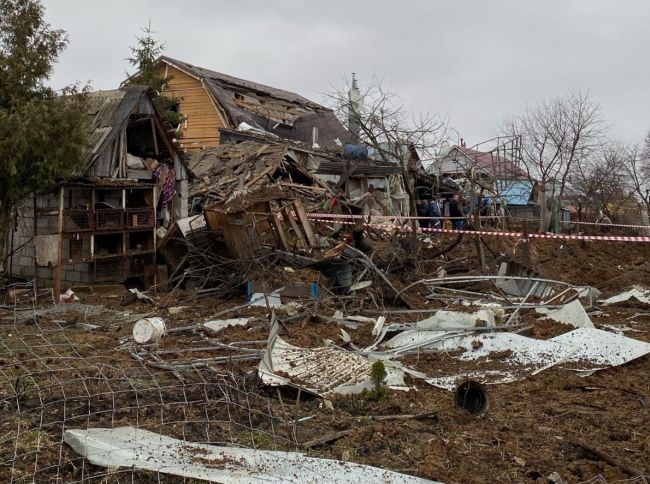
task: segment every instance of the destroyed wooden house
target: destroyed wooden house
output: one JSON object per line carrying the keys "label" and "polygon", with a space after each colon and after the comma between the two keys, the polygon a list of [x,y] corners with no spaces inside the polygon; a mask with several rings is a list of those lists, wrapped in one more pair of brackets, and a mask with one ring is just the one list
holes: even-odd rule
{"label": "destroyed wooden house", "polygon": [[153,103],[153,92],[144,87],[134,86],[121,90],[92,92],[87,94],[89,145],[75,174],[48,192],[35,194],[32,199],[25,201],[7,247],[10,258],[9,267],[14,277],[33,278],[40,287],[95,283],[119,283],[133,277],[155,279],[157,274],[156,257],[157,230],[187,215],[188,172],[185,163],[169,136],[168,130]]}
{"label": "destroyed wooden house", "polygon": [[190,197],[194,212],[203,212],[208,226],[212,232],[220,234],[228,254],[233,258],[246,259],[253,257],[264,244],[290,251],[296,248],[308,251],[319,246],[319,242],[306,213],[336,200],[334,192],[324,183],[316,179],[299,161],[296,155],[286,143],[269,144],[246,141],[238,144],[228,144],[195,154],[190,161],[190,167],[196,177],[190,188]]}
{"label": "destroyed wooden house", "polygon": [[182,133],[181,146],[188,153],[220,145],[220,128],[233,129],[240,127],[263,133],[268,133],[281,139],[296,141],[329,149],[333,149],[349,141],[350,135],[331,110],[292,92],[237,78],[164,56],[156,61],[157,73],[167,81],[163,94],[178,101],[177,109],[183,118],[180,128]]}
{"label": "destroyed wooden house", "polygon": [[[399,175],[396,166],[363,161],[351,166],[347,161],[325,152],[308,149],[293,143],[247,139],[226,144],[194,154],[190,160],[190,168],[194,176],[190,189],[191,212],[198,215],[188,223],[191,230],[160,240],[159,249],[175,274],[185,268],[194,251],[215,253],[228,259],[245,262],[270,253],[277,254],[293,267],[311,267],[334,279],[336,287],[350,287],[351,267],[340,257],[357,258],[360,254],[356,250],[364,250],[363,227],[354,225],[360,220],[351,218],[343,223],[319,220],[319,213],[337,214],[341,216],[362,214],[368,209],[368,197],[346,197],[344,186],[352,182],[366,184],[369,179]],[[209,241],[196,242],[195,235],[204,236],[207,231]],[[345,254],[346,243],[353,243],[356,248]],[[191,266],[184,274],[202,270]],[[204,220],[207,230],[200,226],[199,220]]]}
{"label": "destroyed wooden house", "polygon": [[[395,216],[409,215],[409,201],[405,186],[403,168],[397,163],[376,160],[370,158],[362,159],[352,159],[341,154],[339,150],[326,150],[313,148],[302,143],[286,141],[294,156],[315,178],[325,183],[338,193],[345,195],[350,202],[359,207],[364,214]],[[222,144],[239,143],[243,141],[255,141],[259,143],[278,143],[278,141],[266,135],[243,130],[235,130],[221,129]],[[408,175],[416,177],[416,169],[412,167]]]}

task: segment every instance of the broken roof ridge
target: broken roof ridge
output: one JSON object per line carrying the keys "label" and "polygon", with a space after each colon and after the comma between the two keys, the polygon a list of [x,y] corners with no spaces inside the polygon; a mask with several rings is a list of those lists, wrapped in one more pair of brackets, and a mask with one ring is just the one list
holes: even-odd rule
{"label": "broken roof ridge", "polygon": [[332,111],[331,109],[308,99],[296,93],[282,89],[222,73],[164,55],[161,55],[158,59],[194,77],[201,79],[206,78],[226,83],[235,86],[241,87],[285,101],[307,106],[317,111]]}

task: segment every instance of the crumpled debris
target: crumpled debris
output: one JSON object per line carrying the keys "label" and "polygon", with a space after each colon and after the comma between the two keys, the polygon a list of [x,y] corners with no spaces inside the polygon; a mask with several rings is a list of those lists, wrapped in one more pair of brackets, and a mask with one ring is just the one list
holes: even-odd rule
{"label": "crumpled debris", "polygon": [[[370,378],[370,372],[373,360],[367,356],[340,348],[328,340],[326,346],[314,348],[300,348],[287,343],[278,334],[279,326],[276,320],[272,323],[268,345],[263,358],[258,367],[259,376],[265,384],[272,386],[292,386],[317,395],[326,396],[335,393],[343,394],[360,393],[365,389],[372,390],[373,384]],[[384,363],[387,371],[386,384],[389,388],[397,390],[409,390],[404,381],[404,374],[408,373],[415,377],[424,378],[424,374],[409,369],[396,362],[385,359]]]}
{"label": "crumpled debris", "polygon": [[536,308],[537,313],[546,315],[546,317],[558,322],[570,325],[576,328],[584,327],[593,328],[594,326],[592,322],[578,298],[560,308],[552,310],[547,308]]}
{"label": "crumpled debris", "polygon": [[650,291],[639,287],[635,287],[632,289],[599,302],[603,305],[609,305],[632,300],[633,299],[639,302],[650,305]]}
{"label": "crumpled debris", "polygon": [[193,479],[241,484],[277,482],[296,483],[321,483],[326,475],[326,480],[332,482],[406,484],[433,483],[431,481],[370,466],[348,462],[308,457],[301,453],[264,450],[201,444],[179,440],[149,431],[132,427],[121,427],[113,429],[102,428],[88,429],[66,429],[63,440],[79,454],[87,458],[92,464],[112,468],[120,467],[140,469]]}

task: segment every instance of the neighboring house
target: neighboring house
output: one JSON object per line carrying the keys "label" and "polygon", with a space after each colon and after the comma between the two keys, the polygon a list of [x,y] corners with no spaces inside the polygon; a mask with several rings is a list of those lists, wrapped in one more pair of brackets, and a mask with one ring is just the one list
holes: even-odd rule
{"label": "neighboring house", "polygon": [[180,146],[187,151],[197,151],[220,145],[220,128],[235,129],[241,127],[271,133],[283,139],[305,143],[309,146],[317,145],[326,149],[337,149],[351,139],[351,135],[339,121],[332,110],[311,101],[297,94],[219,73],[178,60],[163,56],[158,59],[156,68],[159,74],[168,81],[163,94],[179,100],[178,111],[185,117],[179,129],[181,133]]}
{"label": "neighboring house", "polygon": [[26,200],[6,247],[11,256],[8,268],[14,277],[34,278],[39,287],[52,286],[69,285],[93,283],[118,283],[134,277],[142,278],[156,272],[156,247],[157,229],[161,226],[169,226],[174,219],[187,216],[188,173],[185,163],[170,139],[166,128],[152,101],[154,93],[145,87],[135,86],[120,90],[87,93],[89,144],[80,167],[75,174],[48,192],[36,194],[31,200]]}
{"label": "neighboring house", "polygon": [[458,146],[453,146],[429,167],[429,173],[434,175],[445,176],[455,179],[465,178],[471,174],[480,180],[489,181],[493,187],[495,180],[529,180],[528,174],[514,161],[493,152],[485,152]]}
{"label": "neighboring house", "polygon": [[509,215],[514,218],[534,218],[539,217],[540,209],[536,202],[535,191],[535,184],[529,180],[497,180],[496,185],[499,196],[499,201],[505,202]]}

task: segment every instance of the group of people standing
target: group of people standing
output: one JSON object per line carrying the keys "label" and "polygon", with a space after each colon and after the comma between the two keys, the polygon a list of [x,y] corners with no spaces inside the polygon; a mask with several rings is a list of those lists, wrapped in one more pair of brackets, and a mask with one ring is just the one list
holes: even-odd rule
{"label": "group of people standing", "polygon": [[463,203],[458,195],[454,195],[447,203],[442,200],[420,200],[418,203],[418,214],[420,226],[424,228],[443,228],[443,219],[449,219],[454,230],[461,230],[466,228],[469,220],[470,225],[475,216],[477,204],[480,204],[479,211],[481,218],[485,218],[485,224],[495,227],[500,227],[505,217],[505,211],[502,205],[499,201],[493,202],[487,196],[482,199],[477,197],[472,204],[472,209],[469,203]]}
{"label": "group of people standing", "polygon": [[[443,220],[443,209],[440,201],[434,199],[430,200],[420,200],[418,204],[418,217],[423,217],[419,221],[421,227],[426,228],[441,228]],[[459,197],[457,195],[452,198],[448,204],[448,216],[451,220],[452,228],[456,230],[463,229],[465,222],[465,215],[462,210]]]}

